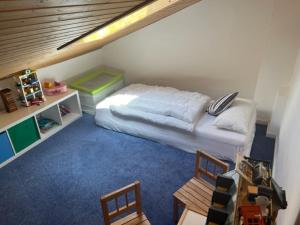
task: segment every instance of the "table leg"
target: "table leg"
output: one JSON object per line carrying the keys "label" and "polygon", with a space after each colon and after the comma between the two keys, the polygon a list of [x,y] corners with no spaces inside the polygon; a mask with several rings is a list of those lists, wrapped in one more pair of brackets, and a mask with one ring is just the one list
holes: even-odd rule
{"label": "table leg", "polygon": [[174,224],[177,224],[178,220],[178,209],[179,211],[178,206],[178,202],[176,198],[177,197],[173,197],[173,218]]}

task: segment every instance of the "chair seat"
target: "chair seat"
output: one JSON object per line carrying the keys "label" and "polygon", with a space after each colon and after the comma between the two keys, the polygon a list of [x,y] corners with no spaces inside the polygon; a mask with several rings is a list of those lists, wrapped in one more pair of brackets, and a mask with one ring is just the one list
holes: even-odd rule
{"label": "chair seat", "polygon": [[136,213],[129,214],[129,215],[125,217],[120,219],[120,220],[114,222],[110,225],[151,225],[144,213],[143,213],[140,215],[139,215],[135,212]]}
{"label": "chair seat", "polygon": [[176,200],[183,206],[193,210],[197,212],[202,215],[207,216],[208,210],[211,204],[211,201],[214,188],[212,185],[203,180],[194,177],[191,179],[178,190],[173,194],[175,200]]}

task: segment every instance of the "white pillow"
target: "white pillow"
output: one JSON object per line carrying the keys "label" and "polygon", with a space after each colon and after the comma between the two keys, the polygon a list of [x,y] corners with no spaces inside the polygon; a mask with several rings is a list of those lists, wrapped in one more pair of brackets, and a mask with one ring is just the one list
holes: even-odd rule
{"label": "white pillow", "polygon": [[236,132],[240,133],[245,134],[247,133],[249,129],[249,125],[253,114],[255,110],[255,105],[253,101],[239,98],[235,100],[231,107],[229,108],[218,116],[216,118],[214,121],[214,125],[218,127],[218,128],[225,129]]}

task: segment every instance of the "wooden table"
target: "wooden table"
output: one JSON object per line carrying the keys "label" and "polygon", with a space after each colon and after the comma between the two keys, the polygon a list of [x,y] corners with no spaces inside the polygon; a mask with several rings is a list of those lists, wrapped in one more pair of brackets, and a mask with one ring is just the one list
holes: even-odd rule
{"label": "wooden table", "polygon": [[[235,212],[233,215],[234,223],[231,224],[235,225],[239,225],[239,217],[238,208],[243,205],[256,205],[255,202],[249,202],[248,200],[247,193],[248,195],[247,187],[253,184],[250,184],[247,180],[240,176],[239,175],[237,194],[237,198],[235,204]],[[270,211],[272,216],[271,225],[274,225],[277,215],[278,211],[280,207],[278,206],[276,202],[271,199],[271,203],[268,208],[269,208]]]}
{"label": "wooden table", "polygon": [[205,225],[206,221],[206,217],[190,209],[186,208],[185,208],[177,225]]}
{"label": "wooden table", "polygon": [[[238,225],[239,223],[239,217],[238,208],[242,205],[255,205],[255,203],[251,202],[248,201],[247,196],[247,186],[250,185],[248,181],[241,176],[237,172],[236,170],[232,170],[224,174],[233,178],[235,182],[237,189],[235,193],[232,198],[232,199],[234,203],[234,210],[231,216],[230,215],[231,224],[234,225]],[[191,209],[185,208],[184,212],[183,213],[180,218],[178,225],[201,225],[206,223],[206,217],[196,212]],[[271,221],[271,225],[275,224],[276,215],[277,215],[278,208],[274,202],[273,200],[270,207],[270,211],[271,211],[273,216],[273,220]]]}

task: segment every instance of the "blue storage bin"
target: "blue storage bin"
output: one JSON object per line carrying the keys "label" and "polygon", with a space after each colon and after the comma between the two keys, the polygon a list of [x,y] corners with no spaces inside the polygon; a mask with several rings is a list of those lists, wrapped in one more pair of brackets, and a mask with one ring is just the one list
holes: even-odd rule
{"label": "blue storage bin", "polygon": [[13,156],[14,156],[14,152],[11,145],[6,132],[2,132],[4,133],[0,133],[0,163],[1,163],[5,161]]}

